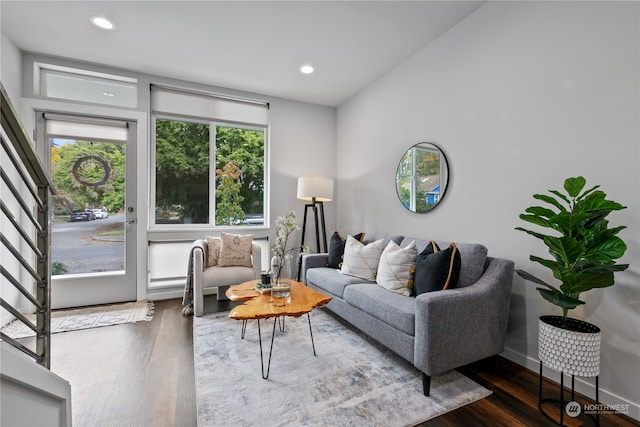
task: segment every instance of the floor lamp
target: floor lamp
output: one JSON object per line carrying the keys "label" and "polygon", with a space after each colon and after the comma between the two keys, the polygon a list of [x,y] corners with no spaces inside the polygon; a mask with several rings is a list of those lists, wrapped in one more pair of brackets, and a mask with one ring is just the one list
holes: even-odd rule
{"label": "floor lamp", "polygon": [[[317,253],[328,252],[325,221],[323,203],[331,201],[333,197],[333,180],[328,178],[316,177],[298,177],[297,198],[311,203],[305,204],[302,232],[301,247],[304,246],[307,223],[307,214],[310,209],[314,217],[316,246]],[[301,263],[299,263],[298,276],[298,280],[300,279]],[[320,238],[320,232],[322,232],[322,241]],[[321,241],[323,245],[321,250]]]}

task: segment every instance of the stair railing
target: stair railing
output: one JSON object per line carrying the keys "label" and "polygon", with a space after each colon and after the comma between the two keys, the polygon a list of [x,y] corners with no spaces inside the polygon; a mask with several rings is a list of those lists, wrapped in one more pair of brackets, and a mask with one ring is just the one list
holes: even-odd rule
{"label": "stair railing", "polygon": [[0,201],[2,231],[0,231],[0,241],[11,257],[3,257],[0,261],[0,273],[7,280],[3,287],[11,285],[35,308],[35,324],[4,298],[0,298],[0,305],[36,334],[35,351],[0,331],[0,338],[28,355],[46,368],[50,368],[51,306],[51,276],[50,201],[54,191],[52,183],[25,131],[16,112],[7,95],[4,87],[0,82],[1,100],[1,136],[2,156],[10,161],[1,163],[0,170],[2,184],[8,191]]}

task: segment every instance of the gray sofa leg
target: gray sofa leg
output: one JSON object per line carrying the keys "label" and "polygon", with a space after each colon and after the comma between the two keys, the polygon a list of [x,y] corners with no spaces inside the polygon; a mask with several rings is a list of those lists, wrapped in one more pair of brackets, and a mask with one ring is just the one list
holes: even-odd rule
{"label": "gray sofa leg", "polygon": [[430,392],[430,388],[431,378],[430,376],[424,373],[422,373],[423,391],[424,396],[429,396]]}

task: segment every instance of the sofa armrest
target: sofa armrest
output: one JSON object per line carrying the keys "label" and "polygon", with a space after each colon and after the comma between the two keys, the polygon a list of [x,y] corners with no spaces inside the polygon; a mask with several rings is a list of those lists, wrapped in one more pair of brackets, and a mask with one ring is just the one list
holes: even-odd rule
{"label": "sofa armrest", "polygon": [[302,264],[301,269],[301,273],[300,282],[306,284],[306,272],[308,268],[326,267],[328,264],[328,253],[315,253],[313,254],[303,254],[301,262]]}
{"label": "sofa armrest", "polygon": [[414,365],[428,375],[435,375],[503,352],[510,304],[514,264],[511,260],[488,257],[485,272],[475,284],[465,287],[422,294],[416,297],[416,321],[414,359]]}

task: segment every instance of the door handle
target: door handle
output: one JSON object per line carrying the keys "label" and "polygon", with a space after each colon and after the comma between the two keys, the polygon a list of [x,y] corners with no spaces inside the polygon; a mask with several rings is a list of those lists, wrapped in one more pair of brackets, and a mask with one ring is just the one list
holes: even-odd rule
{"label": "door handle", "polygon": [[129,218],[131,219],[127,219],[123,221],[124,223],[129,224],[133,224],[137,221],[136,220],[135,218]]}

